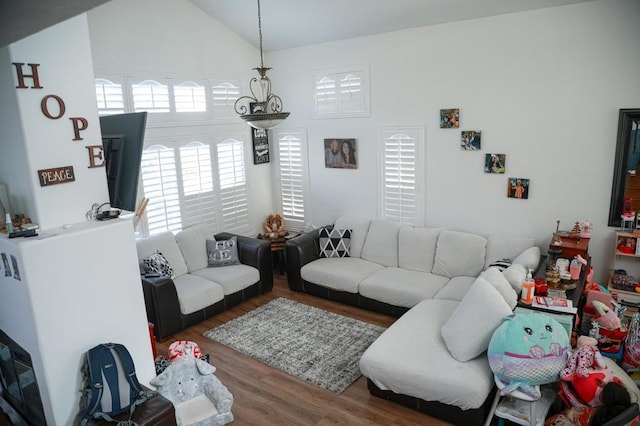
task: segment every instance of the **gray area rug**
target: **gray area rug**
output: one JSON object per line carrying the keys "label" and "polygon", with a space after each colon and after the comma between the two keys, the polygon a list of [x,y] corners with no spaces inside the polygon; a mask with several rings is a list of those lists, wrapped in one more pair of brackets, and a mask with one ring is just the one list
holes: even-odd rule
{"label": "gray area rug", "polygon": [[283,298],[278,298],[244,315],[205,332],[204,336],[223,344],[294,376],[327,390],[338,394],[342,392],[361,376],[359,368],[359,359],[372,342],[386,329]]}

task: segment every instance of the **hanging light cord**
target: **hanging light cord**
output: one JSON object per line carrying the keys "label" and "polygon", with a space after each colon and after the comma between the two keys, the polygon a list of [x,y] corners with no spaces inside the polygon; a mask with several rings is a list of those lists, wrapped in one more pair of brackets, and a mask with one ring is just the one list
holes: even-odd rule
{"label": "hanging light cord", "polygon": [[260,0],[257,1],[258,7],[258,11],[259,31],[260,53],[261,59],[261,68],[264,68],[263,61],[263,55],[262,38],[261,17]]}

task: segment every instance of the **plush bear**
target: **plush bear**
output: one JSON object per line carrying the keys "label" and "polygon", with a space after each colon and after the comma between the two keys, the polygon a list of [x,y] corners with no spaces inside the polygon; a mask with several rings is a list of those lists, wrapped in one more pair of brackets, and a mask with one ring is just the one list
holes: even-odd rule
{"label": "plush bear", "polygon": [[572,353],[567,362],[567,367],[561,371],[560,376],[563,381],[573,381],[575,378],[580,377],[585,378],[589,376],[589,367],[604,368],[604,362],[597,346],[597,340],[588,336],[579,336],[576,349]]}

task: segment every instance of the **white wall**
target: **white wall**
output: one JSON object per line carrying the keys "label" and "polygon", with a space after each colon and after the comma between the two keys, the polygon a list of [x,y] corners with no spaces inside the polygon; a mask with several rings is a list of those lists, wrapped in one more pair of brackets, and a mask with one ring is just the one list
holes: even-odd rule
{"label": "white wall", "polygon": [[[0,180],[8,184],[11,197],[21,201],[16,203],[26,210],[11,213],[24,213],[44,229],[82,221],[93,202],[109,199],[104,168],[89,168],[89,157],[86,145],[101,145],[100,130],[94,92],[93,72],[86,17],[82,15],[10,45],[8,61],[3,62],[3,74],[7,69],[13,74],[11,82],[4,81],[13,92],[0,102],[16,109],[10,116],[19,113],[20,119],[9,123],[8,137],[11,133],[22,134],[22,141],[3,137],[0,152],[15,153],[2,159],[2,164],[7,163],[7,169],[0,170]],[[73,165],[75,176],[75,182],[42,187],[39,181],[37,170]],[[40,64],[37,71],[41,88],[15,89],[18,81],[12,62]],[[41,109],[41,100],[47,95],[57,95],[63,100],[66,111],[62,117],[55,119],[47,118]],[[84,117],[88,122],[88,128],[79,134],[84,140],[74,141],[74,131],[70,117]],[[54,100],[47,103],[51,115],[56,116],[60,110]],[[32,79],[25,79],[26,86],[32,86]],[[31,74],[31,68],[24,67],[25,74]],[[16,177],[11,171],[17,171]]]}
{"label": "white wall", "polygon": [[[257,74],[251,69],[259,65],[259,51],[217,21],[207,15],[187,0],[140,0],[133,2],[125,0],[114,0],[89,12],[88,16],[94,65],[97,73],[121,75],[144,75],[148,77],[225,78],[242,79],[242,90],[248,93],[248,81]],[[231,119],[203,122],[196,128],[179,128],[169,129],[148,123],[146,135],[147,142],[156,137],[169,137],[194,131],[203,132],[216,136],[229,128],[235,134],[238,130],[246,132],[245,156],[247,177],[249,184],[249,212],[253,233],[263,232],[262,224],[266,216],[273,212],[271,169],[269,165],[253,165],[253,159],[250,128],[234,115]]]}
{"label": "white wall", "polygon": [[[485,233],[506,231],[533,237],[545,249],[559,219],[562,229],[570,230],[575,222],[589,220],[596,226],[590,246],[597,279],[606,284],[613,243],[613,229],[607,226],[619,108],[640,107],[640,57],[637,53],[640,36],[640,2],[633,0],[607,0],[426,27],[276,52],[266,55],[275,89],[292,113],[285,126],[306,126],[308,130],[312,220],[316,226],[332,222],[338,215],[347,213],[371,216],[377,211],[378,154],[375,137],[377,126],[403,124],[426,125],[426,224]],[[311,119],[312,70],[345,66],[363,64],[370,66],[371,118],[319,120]],[[356,171],[325,169],[322,140],[329,137],[358,138],[359,167]],[[528,201],[506,198],[507,177],[530,178],[531,187]],[[460,130],[482,130],[482,149],[479,153],[459,150]],[[505,175],[483,174],[484,154],[503,153],[507,155]],[[439,129],[440,108],[461,108],[461,129]]]}

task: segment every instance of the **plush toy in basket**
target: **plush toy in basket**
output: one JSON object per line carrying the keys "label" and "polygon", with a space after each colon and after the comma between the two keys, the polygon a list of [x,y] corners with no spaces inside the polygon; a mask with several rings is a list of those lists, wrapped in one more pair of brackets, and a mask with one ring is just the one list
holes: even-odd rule
{"label": "plush toy in basket", "polygon": [[501,390],[501,395],[505,395],[518,389],[531,397],[540,398],[540,390],[535,386],[558,381],[561,370],[566,367],[569,345],[569,338],[565,329],[558,321],[540,312],[530,314],[515,314],[508,316],[493,334],[488,347],[488,358],[490,367],[497,379],[507,385]]}

